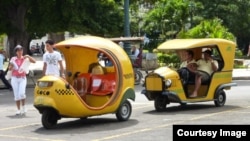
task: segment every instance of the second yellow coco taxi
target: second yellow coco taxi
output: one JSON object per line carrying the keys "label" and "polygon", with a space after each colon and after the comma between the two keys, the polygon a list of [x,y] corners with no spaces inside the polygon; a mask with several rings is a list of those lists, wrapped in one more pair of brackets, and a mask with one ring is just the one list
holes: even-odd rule
{"label": "second yellow coco taxi", "polygon": [[207,82],[202,82],[197,93],[197,97],[190,97],[190,93],[194,91],[196,82],[190,82],[187,77],[189,72],[187,70],[186,76],[182,76],[179,72],[179,69],[171,68],[167,66],[161,67],[157,69],[153,72],[146,75],[144,84],[144,88],[141,93],[145,95],[148,100],[154,100],[154,106],[157,111],[164,111],[169,103],[180,103],[181,105],[185,105],[188,103],[214,101],[215,106],[223,106],[226,101],[226,95],[225,90],[229,90],[233,86],[238,85],[232,81],[232,75],[234,60],[235,51],[236,45],[234,42],[223,39],[213,39],[209,38],[205,39],[176,39],[167,41],[158,46],[157,50],[164,52],[168,52],[177,53],[181,59],[183,54],[186,50],[191,50],[194,54],[194,59],[197,61],[203,58],[203,52],[206,50],[211,50],[213,59],[218,62],[218,69],[211,74]]}

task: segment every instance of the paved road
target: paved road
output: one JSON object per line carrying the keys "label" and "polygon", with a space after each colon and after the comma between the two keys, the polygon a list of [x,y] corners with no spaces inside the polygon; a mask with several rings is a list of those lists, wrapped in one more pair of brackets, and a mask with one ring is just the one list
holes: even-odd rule
{"label": "paved road", "polygon": [[32,141],[36,140],[41,141],[74,141],[78,140],[95,141],[136,141],[140,140],[145,141],[150,141],[154,140],[161,141],[172,141],[173,125],[180,124],[196,125],[199,124],[209,124],[213,125],[220,124],[230,124],[228,125],[237,124],[248,125],[250,120],[250,97],[249,93],[250,89],[250,81],[243,80],[239,81],[237,79],[238,86],[226,91],[227,95],[227,101],[224,107],[215,107],[213,102],[188,104],[187,106],[183,107],[178,104],[169,104],[166,112],[156,112],[153,106],[153,102],[147,100],[144,96],[140,94],[142,87],[136,85],[136,101],[132,102],[133,111],[130,120],[125,122],[118,122],[113,114],[91,117],[87,120],[71,119],[73,118],[59,120],[58,127],[53,130],[45,130],[41,124],[41,116],[33,106],[33,88],[28,88],[27,91],[28,98],[27,99],[28,112],[26,116],[22,117],[18,117],[14,116],[15,110],[15,105],[13,99],[13,95],[10,91],[4,90],[0,90],[0,119],[0,141],[4,141],[8,140],[15,141]]}

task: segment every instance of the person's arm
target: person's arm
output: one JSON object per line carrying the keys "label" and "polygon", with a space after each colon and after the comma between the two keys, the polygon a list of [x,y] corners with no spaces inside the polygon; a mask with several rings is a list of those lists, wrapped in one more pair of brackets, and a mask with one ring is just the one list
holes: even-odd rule
{"label": "person's arm", "polygon": [[218,69],[218,64],[217,60],[211,60],[211,64],[212,68],[213,71],[217,71]]}
{"label": "person's arm", "polygon": [[197,69],[198,66],[196,62],[194,62],[187,64],[187,66],[188,70],[194,73],[198,70]]}
{"label": "person's arm", "polygon": [[211,66],[213,71],[217,71],[218,67],[218,62],[211,57],[209,59],[210,63],[211,61]]}
{"label": "person's arm", "polygon": [[24,58],[28,58],[31,63],[36,63],[36,60],[32,57],[28,55],[25,55]]}
{"label": "person's arm", "polygon": [[12,64],[13,58],[11,58],[11,59],[8,66],[8,70],[11,70],[9,71],[13,70],[13,62]]}

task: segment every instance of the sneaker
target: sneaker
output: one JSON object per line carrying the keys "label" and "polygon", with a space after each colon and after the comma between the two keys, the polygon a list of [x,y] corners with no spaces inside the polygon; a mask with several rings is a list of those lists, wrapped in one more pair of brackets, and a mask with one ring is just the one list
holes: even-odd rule
{"label": "sneaker", "polygon": [[27,110],[24,106],[21,111],[21,113],[22,115],[27,113]]}
{"label": "sneaker", "polygon": [[20,110],[17,110],[16,113],[16,115],[21,115],[21,114]]}

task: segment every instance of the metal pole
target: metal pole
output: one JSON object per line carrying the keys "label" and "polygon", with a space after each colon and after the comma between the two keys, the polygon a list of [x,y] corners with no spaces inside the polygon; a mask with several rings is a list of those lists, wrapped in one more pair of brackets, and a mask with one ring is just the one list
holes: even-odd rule
{"label": "metal pole", "polygon": [[[129,13],[129,0],[124,0],[124,36],[126,37],[130,37],[130,28]],[[124,49],[127,53],[129,56],[131,53],[131,47],[129,42],[124,42]]]}

